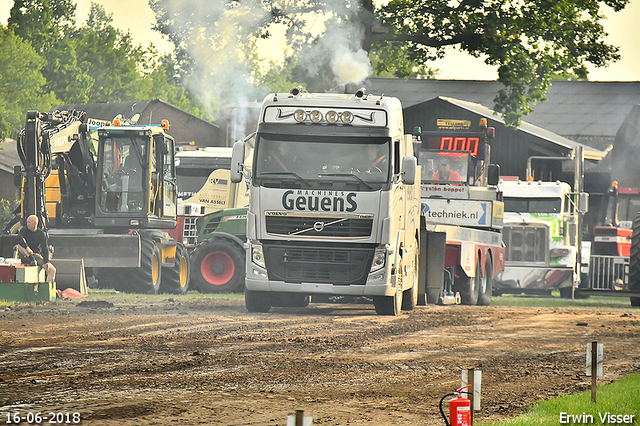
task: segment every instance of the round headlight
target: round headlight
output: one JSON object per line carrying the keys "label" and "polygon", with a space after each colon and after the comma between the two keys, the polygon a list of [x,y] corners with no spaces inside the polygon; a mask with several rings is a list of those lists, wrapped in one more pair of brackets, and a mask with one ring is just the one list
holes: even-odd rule
{"label": "round headlight", "polygon": [[299,109],[295,111],[294,116],[295,121],[300,123],[304,121],[306,117],[306,113],[304,110],[300,109]]}
{"label": "round headlight", "polygon": [[354,119],[354,115],[350,112],[348,111],[344,111],[343,113],[342,111],[341,117],[342,121],[347,124],[351,123]]}
{"label": "round headlight", "polygon": [[326,118],[327,122],[333,124],[337,122],[339,117],[338,113],[335,111],[331,110],[326,113]]}
{"label": "round headlight", "polygon": [[310,114],[310,118],[313,123],[318,123],[322,121],[323,117],[321,112],[317,110],[313,110]]}

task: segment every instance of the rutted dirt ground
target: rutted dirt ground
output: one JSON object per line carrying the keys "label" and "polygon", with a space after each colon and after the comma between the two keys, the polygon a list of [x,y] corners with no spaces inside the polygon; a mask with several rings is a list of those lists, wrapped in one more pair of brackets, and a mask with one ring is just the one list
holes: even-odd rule
{"label": "rutted dirt ground", "polygon": [[270,314],[248,314],[241,299],[122,296],[101,297],[93,293],[88,299],[59,301],[53,304],[0,306],[0,424],[6,424],[7,413],[80,412],[83,425],[285,425],[287,415],[299,408],[314,419],[314,425],[443,425],[437,407],[440,396],[459,387],[461,368],[482,368],[482,410],[474,415],[476,420],[507,418],[521,413],[536,401],[588,389],[590,381],[584,375],[586,343],[595,340],[605,344],[605,375],[602,384],[640,371],[640,310],[627,307],[628,298],[615,305],[557,308],[426,306],[397,317],[378,317],[370,304],[312,304],[306,309],[274,308]]}

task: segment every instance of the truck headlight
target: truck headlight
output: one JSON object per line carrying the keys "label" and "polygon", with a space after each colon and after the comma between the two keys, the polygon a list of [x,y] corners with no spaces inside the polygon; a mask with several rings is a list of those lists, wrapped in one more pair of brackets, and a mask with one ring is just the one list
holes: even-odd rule
{"label": "truck headlight", "polygon": [[559,258],[568,256],[570,253],[570,249],[566,248],[554,248],[549,251],[551,259],[552,258]]}
{"label": "truck headlight", "polygon": [[386,262],[386,256],[387,250],[383,248],[384,249],[376,249],[371,267],[370,272],[374,272],[379,270],[383,268],[385,266]]}
{"label": "truck headlight", "polygon": [[267,268],[264,260],[263,249],[261,245],[253,244],[252,245],[251,250],[251,254],[252,262],[259,266],[263,268]]}

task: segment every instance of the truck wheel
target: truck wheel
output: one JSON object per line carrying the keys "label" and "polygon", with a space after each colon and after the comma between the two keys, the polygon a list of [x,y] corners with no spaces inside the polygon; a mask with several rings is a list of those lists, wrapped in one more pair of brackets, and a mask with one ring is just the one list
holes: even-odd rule
{"label": "truck wheel", "polygon": [[299,307],[301,308],[308,307],[311,299],[308,294],[292,293],[286,293],[272,293],[270,294],[272,306],[283,307]]}
{"label": "truck wheel", "polygon": [[419,257],[417,251],[415,257],[413,280],[413,284],[411,288],[403,292],[402,301],[402,305],[401,309],[404,311],[411,311],[417,306],[418,298],[418,265]]}
{"label": "truck wheel", "polygon": [[476,274],[474,278],[468,277],[462,278],[461,286],[458,286],[461,297],[461,303],[465,305],[477,305],[478,301],[482,278],[482,272],[480,262],[476,262]]}
{"label": "truck wheel", "polygon": [[258,312],[267,313],[271,308],[271,294],[267,292],[245,290],[245,306],[248,312]]}
{"label": "truck wheel", "polygon": [[485,275],[482,280],[482,285],[479,289],[478,305],[489,306],[491,301],[493,289],[492,260],[488,255],[485,265]]}
{"label": "truck wheel", "polygon": [[635,218],[633,224],[633,229],[631,245],[630,249],[629,270],[628,282],[629,290],[638,293],[638,297],[630,297],[631,306],[640,307],[640,213],[638,213]]}
{"label": "truck wheel", "polygon": [[192,268],[194,287],[199,291],[203,293],[224,293],[243,292],[245,279],[245,257],[244,249],[230,241],[214,237],[214,238],[198,245],[192,253]]}
{"label": "truck wheel", "polygon": [[177,242],[174,264],[172,267],[167,267],[162,270],[162,277],[160,287],[160,291],[175,294],[186,294],[189,288],[190,272],[190,260],[188,252],[184,244]]}
{"label": "truck wheel", "polygon": [[127,292],[136,292],[148,294],[157,294],[159,290],[162,276],[161,259],[160,249],[154,241],[146,238],[141,238],[141,266],[138,268],[126,268],[122,269],[124,285],[121,290]]}
{"label": "truck wheel", "polygon": [[398,315],[401,311],[403,302],[403,293],[401,285],[397,284],[396,289],[394,296],[378,296],[373,298],[374,305],[377,315],[387,315],[394,316]]}

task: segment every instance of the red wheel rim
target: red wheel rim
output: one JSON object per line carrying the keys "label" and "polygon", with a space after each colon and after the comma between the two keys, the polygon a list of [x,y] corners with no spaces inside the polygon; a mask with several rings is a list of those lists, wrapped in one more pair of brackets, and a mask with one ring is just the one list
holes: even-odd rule
{"label": "red wheel rim", "polygon": [[206,281],[213,285],[222,285],[227,283],[233,277],[235,270],[235,265],[233,260],[227,253],[220,251],[215,251],[206,255],[201,263],[201,274]]}

